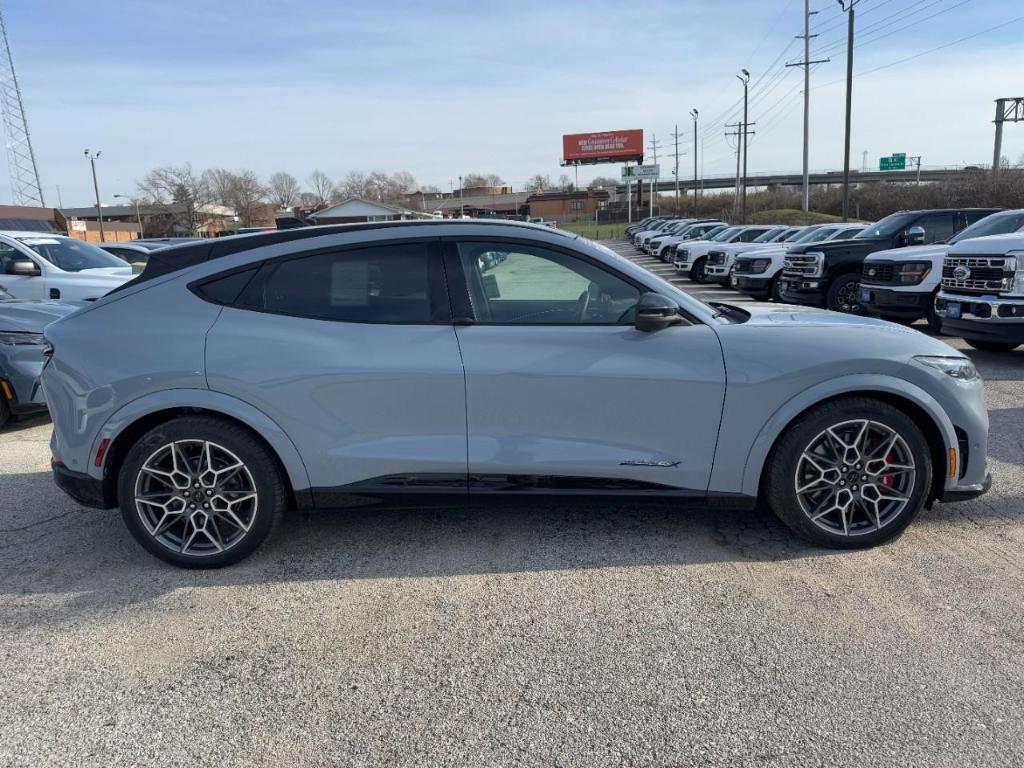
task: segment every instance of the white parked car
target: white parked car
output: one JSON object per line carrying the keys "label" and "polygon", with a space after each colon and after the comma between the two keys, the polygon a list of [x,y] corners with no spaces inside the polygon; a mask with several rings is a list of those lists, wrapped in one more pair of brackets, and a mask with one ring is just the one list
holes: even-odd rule
{"label": "white parked car", "polygon": [[868,255],[863,266],[860,293],[861,306],[870,314],[902,322],[911,322],[925,316],[931,331],[939,332],[943,321],[935,312],[935,300],[940,288],[943,260],[953,245],[969,239],[1016,232],[1024,228],[1024,208],[993,213],[960,231],[946,242],[881,251]]}
{"label": "white parked car", "polygon": [[756,254],[744,254],[737,256],[729,279],[731,287],[751,297],[779,301],[779,281],[788,247],[793,245],[820,242],[851,237],[864,229],[865,223],[836,223],[812,225],[805,227],[797,236],[785,243],[780,243],[759,249]]}
{"label": "white parked car", "polygon": [[630,236],[632,242],[635,247],[640,250],[644,238],[660,233],[680,222],[680,219],[667,219],[653,223],[646,229],[635,232]]}
{"label": "white parked car", "polygon": [[681,244],[677,249],[673,264],[677,272],[685,274],[693,281],[699,283],[709,282],[706,272],[709,251],[720,244],[743,242],[749,243],[771,228],[761,225],[741,225],[727,228],[711,239]]}
{"label": "white parked car", "polygon": [[0,236],[0,285],[17,299],[38,300],[91,301],[98,299],[134,277],[132,267],[124,260],[89,243],[64,236],[37,232],[1,231]]}
{"label": "white parked car", "polygon": [[709,221],[699,221],[688,224],[678,230],[674,234],[658,237],[651,240],[649,250],[650,254],[667,263],[671,263],[678,244],[689,240],[708,239],[729,226],[725,222],[713,220]]}
{"label": "white parked car", "polygon": [[800,231],[798,227],[777,226],[770,229],[748,243],[742,242],[722,245],[709,250],[706,271],[709,281],[724,284],[728,284],[731,271],[736,257],[741,253],[768,247],[772,245],[785,242]]}

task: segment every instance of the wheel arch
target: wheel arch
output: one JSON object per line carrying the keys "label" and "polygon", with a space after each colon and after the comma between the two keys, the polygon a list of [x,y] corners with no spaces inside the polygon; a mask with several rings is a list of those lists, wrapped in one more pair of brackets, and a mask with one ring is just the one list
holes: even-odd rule
{"label": "wheel arch", "polygon": [[778,409],[763,426],[749,451],[743,475],[743,493],[750,495],[759,494],[772,451],[788,427],[811,410],[823,404],[847,397],[863,397],[878,400],[893,406],[910,416],[922,430],[930,450],[933,467],[933,479],[928,501],[941,494],[947,479],[948,457],[949,448],[958,448],[958,439],[954,426],[939,404],[926,392],[913,384],[886,376],[863,375],[846,377],[814,387],[793,398]]}
{"label": "wheel arch", "polygon": [[104,498],[117,502],[117,480],[121,465],[129,449],[140,436],[154,427],[184,415],[204,415],[224,419],[237,425],[248,432],[268,450],[288,484],[291,495],[290,506],[311,507],[310,484],[305,466],[294,444],[284,431],[270,418],[249,404],[230,396],[203,390],[172,390],[134,401],[113,414],[96,436],[90,456],[95,456],[103,440],[110,440],[101,468],[90,465],[89,472],[103,481]]}

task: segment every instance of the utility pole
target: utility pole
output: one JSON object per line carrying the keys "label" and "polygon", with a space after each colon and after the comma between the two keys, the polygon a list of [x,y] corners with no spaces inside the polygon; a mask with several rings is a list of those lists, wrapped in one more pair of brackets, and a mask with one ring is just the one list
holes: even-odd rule
{"label": "utility pole", "polygon": [[725,128],[734,128],[736,131],[724,133],[726,137],[732,136],[736,136],[736,175],[734,199],[734,213],[738,216],[740,201],[740,180],[741,158],[741,147],[742,123],[737,123],[733,124],[727,124]]}
{"label": "utility pole", "polygon": [[804,0],[804,34],[796,37],[804,40],[804,56],[803,61],[785,64],[789,67],[799,66],[804,68],[804,104],[803,127],[803,158],[802,181],[802,210],[806,212],[809,210],[809,102],[810,80],[809,76],[811,64],[828,63],[829,59],[818,60],[812,61],[810,57],[810,40],[818,35],[810,35],[810,26],[811,16],[818,12],[810,10],[810,0]]}
{"label": "utility pole", "polygon": [[460,186],[460,219],[464,217],[464,207],[463,184],[463,177],[460,175],[458,178]]}
{"label": "utility pole", "polygon": [[140,211],[138,202],[137,200],[133,200],[128,196],[120,194],[115,194],[112,198],[128,199],[134,204],[136,215],[140,230],[139,240],[140,239],[144,238],[144,231],[143,222]]}
{"label": "utility pole", "polygon": [[992,168],[993,175],[998,174],[1000,167],[1002,147],[1003,123],[1008,122],[1019,122],[1024,121],[1024,97],[1013,97],[996,99],[995,133],[994,156]]}
{"label": "utility pole", "polygon": [[742,135],[743,163],[742,186],[741,208],[740,219],[741,223],[746,223],[746,212],[748,145],[747,137],[749,132],[748,105],[748,87],[750,74],[746,69],[742,69],[741,74],[736,76],[743,84],[744,95],[743,100],[743,126]]}
{"label": "utility pole", "polygon": [[697,218],[698,202],[698,187],[697,182],[698,172],[697,137],[698,131],[698,122],[699,112],[695,107],[690,113],[693,118],[694,124],[694,174],[693,178],[694,206],[694,217]]}
{"label": "utility pole", "polygon": [[678,124],[676,124],[672,135],[674,140],[674,168],[675,190],[675,212],[677,216],[680,212],[680,192],[679,169],[679,135]]}
{"label": "utility pole", "polygon": [[101,150],[93,153],[87,148],[83,154],[90,160],[95,196],[95,203],[97,212],[100,241],[105,243],[105,238],[100,198],[98,186],[95,162],[101,155]]}
{"label": "utility pole", "polygon": [[852,96],[853,64],[854,33],[855,23],[855,6],[861,0],[837,0],[842,10],[848,14],[847,64],[846,87],[846,104],[845,127],[843,183],[842,204],[842,221],[847,223],[849,215],[849,190]]}
{"label": "utility pole", "polygon": [[916,184],[919,185],[921,178],[921,156],[913,156],[908,158],[908,160],[914,163],[916,167]]}
{"label": "utility pole", "polygon": [[[649,216],[653,216],[654,199],[656,194],[656,190],[657,178],[651,180],[650,185],[649,212]],[[656,136],[653,132],[650,144],[653,160],[653,165],[657,166],[658,162],[657,157],[657,152],[660,147],[660,143],[656,140]]]}
{"label": "utility pole", "polygon": [[868,159],[869,151],[865,150],[862,155],[862,172],[866,172],[867,170]]}

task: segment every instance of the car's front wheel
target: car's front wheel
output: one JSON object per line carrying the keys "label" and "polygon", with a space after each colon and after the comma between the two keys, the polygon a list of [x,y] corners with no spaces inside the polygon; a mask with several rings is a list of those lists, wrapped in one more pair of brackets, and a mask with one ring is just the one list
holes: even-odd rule
{"label": "car's front wheel", "polygon": [[772,451],[766,471],[765,492],[771,508],[792,530],[813,543],[836,548],[863,548],[896,538],[919,513],[925,502],[932,478],[931,454],[922,431],[909,416],[885,402],[860,397],[836,400],[813,409],[790,426]]}
{"label": "car's front wheel", "polygon": [[861,314],[863,310],[859,299],[860,275],[852,274],[841,275],[834,280],[828,291],[827,298],[827,309],[834,311],[855,314]]}
{"label": "car's front wheel", "polygon": [[215,417],[187,416],[161,424],[146,433],[130,448],[121,467],[118,490],[122,516],[132,534],[148,552],[170,563],[186,568],[211,568],[234,564],[251,554],[264,540],[287,505],[284,480],[269,450],[245,429],[229,421]]}
{"label": "car's front wheel", "polygon": [[699,258],[691,268],[689,277],[693,281],[699,284],[705,284],[709,282],[709,279],[706,270],[707,262],[707,258]]}

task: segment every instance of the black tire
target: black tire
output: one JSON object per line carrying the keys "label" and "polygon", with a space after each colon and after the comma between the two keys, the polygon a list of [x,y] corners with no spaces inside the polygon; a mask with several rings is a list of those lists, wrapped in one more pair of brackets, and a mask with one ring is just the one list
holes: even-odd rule
{"label": "black tire", "polygon": [[991,352],[1010,352],[1016,349],[1020,344],[1013,342],[1005,342],[982,340],[965,339],[968,345],[980,351]]}
{"label": "black tire", "polygon": [[775,276],[772,281],[768,298],[772,301],[779,303],[785,303],[781,294],[781,272]]}
{"label": "black tire", "polygon": [[[932,480],[932,456],[922,431],[908,415],[885,402],[863,397],[851,397],[828,402],[809,411],[788,427],[771,452],[765,469],[764,490],[766,499],[777,516],[798,535],[813,544],[840,549],[866,548],[890,541],[900,535],[919,513],[925,504]],[[912,481],[907,479],[907,503],[883,523],[881,527],[848,534],[836,533],[814,522],[801,505],[796,486],[799,466],[803,453],[827,428],[857,420],[867,420],[883,425],[900,436],[913,458],[915,470]],[[838,470],[837,477],[845,477]]]}
{"label": "black tire", "polygon": [[[286,507],[288,495],[286,483],[276,461],[267,448],[247,430],[226,419],[202,416],[185,416],[159,425],[142,436],[129,450],[121,467],[118,480],[118,495],[122,517],[133,536],[150,553],[167,562],[185,568],[218,568],[236,563],[252,554],[277,524]],[[143,521],[143,506],[135,501],[136,484],[144,463],[162,448],[178,441],[207,441],[225,449],[242,462],[256,493],[248,530],[242,533],[220,552],[193,554],[173,550],[161,540],[157,539]],[[180,502],[183,510],[188,502],[182,498]],[[197,501],[201,501],[196,490]],[[186,532],[188,524],[183,522]]]}
{"label": "black tire", "polygon": [[935,299],[938,293],[937,289],[932,295],[926,313],[925,318],[930,332],[936,334],[942,334],[942,319],[937,313],[935,307]]}
{"label": "black tire", "polygon": [[827,293],[826,305],[829,310],[853,314],[863,314],[863,310],[859,302],[859,292],[860,275],[855,273],[849,273],[838,276],[831,284]]}
{"label": "black tire", "polygon": [[0,392],[0,429],[6,426],[10,421],[12,417],[12,413],[8,402],[5,396]]}
{"label": "black tire", "polygon": [[709,281],[706,271],[707,257],[702,257],[696,261],[690,271],[689,276],[690,280],[699,284],[707,284]]}

